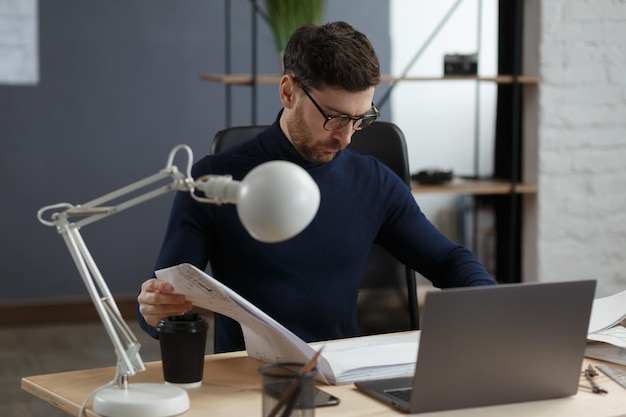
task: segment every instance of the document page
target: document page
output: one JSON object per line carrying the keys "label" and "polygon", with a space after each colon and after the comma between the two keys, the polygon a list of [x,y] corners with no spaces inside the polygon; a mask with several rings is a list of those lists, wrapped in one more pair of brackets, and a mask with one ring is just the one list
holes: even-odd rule
{"label": "document page", "polygon": [[617,325],[626,318],[626,290],[610,296],[595,299],[593,303],[588,331],[588,333],[594,333],[609,329],[610,328]]}
{"label": "document page", "polygon": [[[196,306],[227,316],[239,322],[242,327],[248,356],[267,362],[307,362],[321,345],[311,346],[245,299],[212,277],[190,264],[182,264],[157,271],[156,276],[172,284],[177,294],[182,294]],[[417,355],[419,331],[353,338],[327,343],[318,363],[318,370],[324,381],[331,384],[351,383],[360,380],[409,375],[413,374]]]}
{"label": "document page", "polygon": [[614,327],[594,333],[588,334],[587,339],[589,340],[607,343],[622,348],[626,348],[626,327],[620,325]]}
{"label": "document page", "polygon": [[626,317],[626,291],[621,292],[610,296],[595,299],[593,303],[588,331],[587,340],[588,340],[585,352],[585,356],[610,362],[626,365],[626,327],[624,327],[623,322]]}

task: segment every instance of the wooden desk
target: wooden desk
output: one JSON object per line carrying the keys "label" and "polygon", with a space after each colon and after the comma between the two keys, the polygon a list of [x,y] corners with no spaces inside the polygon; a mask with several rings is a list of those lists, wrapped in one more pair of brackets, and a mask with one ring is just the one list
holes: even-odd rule
{"label": "wooden desk", "polygon": [[[205,356],[204,384],[196,389],[189,390],[191,409],[182,415],[186,417],[227,416],[259,416],[261,411],[260,377],[257,369],[262,363],[246,356],[244,352]],[[424,417],[451,417],[455,416],[472,417],[499,416],[518,417],[526,416],[609,417],[626,416],[626,390],[602,374],[595,381],[610,392],[605,395],[594,394],[582,389],[574,396],[560,399],[420,414]],[[83,399],[95,388],[109,381],[114,375],[114,367],[103,368],[27,377],[23,378],[21,385],[24,390],[77,417]],[[406,415],[396,411],[385,405],[362,394],[351,384],[340,386],[322,386],[323,389],[339,397],[342,402],[337,406],[325,407],[316,409],[316,417],[341,416],[370,417]],[[163,382],[160,362],[147,363],[147,370],[133,377],[130,382]],[[585,360],[584,366],[601,361]],[[88,409],[87,416],[97,416]]]}

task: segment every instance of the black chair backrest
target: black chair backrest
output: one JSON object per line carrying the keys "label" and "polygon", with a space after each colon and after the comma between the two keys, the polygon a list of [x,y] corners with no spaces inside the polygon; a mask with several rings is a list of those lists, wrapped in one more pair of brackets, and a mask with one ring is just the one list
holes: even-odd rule
{"label": "black chair backrest", "polygon": [[269,126],[241,126],[237,127],[232,127],[218,131],[214,137],[211,146],[212,155],[218,153],[236,144],[253,137],[265,130]]}
{"label": "black chair backrest", "polygon": [[[359,296],[359,323],[363,335],[419,329],[419,321],[416,282],[414,271],[399,262],[380,246],[374,245],[369,256]],[[402,132],[395,124],[387,122],[376,122],[365,129],[354,133],[350,148],[361,154],[374,156],[394,171],[410,188],[410,175],[405,138]],[[215,154],[256,135],[269,126],[241,126],[224,129],[215,134],[210,150]]]}
{"label": "black chair backrest", "polygon": [[[419,329],[419,311],[415,273],[412,269],[399,262],[381,246],[374,245],[369,256],[359,296],[359,320],[362,334],[375,334],[396,331]],[[409,188],[411,180],[406,143],[403,132],[394,123],[377,121],[362,131],[355,132],[349,147],[359,153],[373,156],[386,165],[402,179]]]}
{"label": "black chair backrest", "polygon": [[350,148],[361,154],[374,156],[402,178],[409,187],[411,179],[408,160],[408,154],[404,135],[397,125],[389,122],[376,122],[361,131],[356,131],[353,136]]}

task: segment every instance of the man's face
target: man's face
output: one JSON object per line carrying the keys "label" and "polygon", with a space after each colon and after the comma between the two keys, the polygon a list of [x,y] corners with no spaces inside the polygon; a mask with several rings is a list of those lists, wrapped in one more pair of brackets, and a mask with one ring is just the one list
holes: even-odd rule
{"label": "man's face", "polygon": [[358,117],[370,113],[374,92],[374,87],[358,92],[350,92],[345,90],[326,88],[308,91],[310,99],[296,82],[292,79],[293,101],[289,107],[285,106],[283,115],[285,124],[280,123],[286,135],[303,158],[310,162],[331,162],[338,152],[350,144],[352,134],[354,133],[352,120],[340,130],[330,131],[324,129],[324,117],[311,100],[312,98],[328,116],[345,115]]}

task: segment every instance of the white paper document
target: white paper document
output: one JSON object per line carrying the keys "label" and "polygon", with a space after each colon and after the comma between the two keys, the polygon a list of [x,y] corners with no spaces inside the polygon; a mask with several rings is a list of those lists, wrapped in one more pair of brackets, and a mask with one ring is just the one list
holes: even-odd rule
{"label": "white paper document", "polygon": [[626,318],[626,290],[622,291],[622,292],[602,298],[598,298],[593,301],[592,309],[588,331],[588,333],[594,333],[611,328],[619,323]]}
{"label": "white paper document", "polygon": [[626,327],[619,325],[611,328],[594,333],[588,334],[587,340],[590,340],[607,343],[624,348],[626,348]]}
{"label": "white paper document", "polygon": [[[237,321],[242,326],[248,356],[267,362],[297,362],[306,363],[314,354],[320,345],[312,346],[308,344],[275,320],[230,289],[204,272],[189,264],[182,264],[177,266],[156,271],[157,277],[172,284],[177,294],[182,294],[196,306],[227,316]],[[329,384],[343,384],[362,380],[402,376],[412,376],[414,372],[419,340],[419,331],[393,334],[352,338],[326,344],[317,366],[321,377]]]}
{"label": "white paper document", "polygon": [[593,341],[607,343],[622,348],[626,348],[626,329],[621,323],[626,317],[626,290],[621,292],[607,297],[595,299],[593,303],[588,332],[587,339]]}

